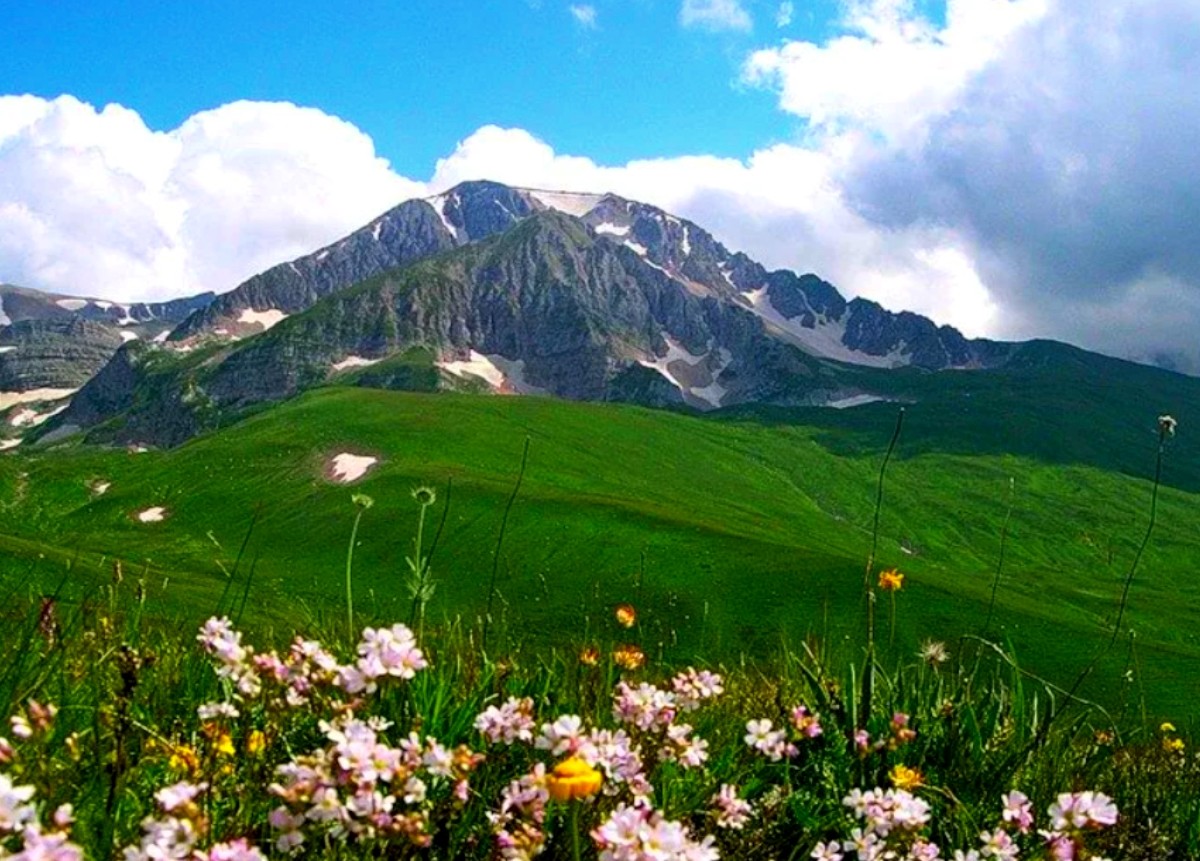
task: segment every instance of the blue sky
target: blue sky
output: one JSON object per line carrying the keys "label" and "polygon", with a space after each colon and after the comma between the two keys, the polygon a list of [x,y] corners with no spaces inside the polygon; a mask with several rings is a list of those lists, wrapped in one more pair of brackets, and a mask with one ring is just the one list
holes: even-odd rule
{"label": "blue sky", "polygon": [[355,4],[235,2],[57,2],[0,4],[0,281],[121,301],[229,290],[250,275],[334,241],[407,197],[434,194],[461,180],[483,178],[536,187],[615,192],[686,216],[768,266],[816,272],[846,293],[926,315],[971,334],[1005,338],[1052,337],[1130,357],[1166,359],[1200,373],[1200,248],[1194,241],[1200,220],[1200,6],[1193,0],[853,0],[367,0]]}
{"label": "blue sky", "polygon": [[[802,3],[787,27],[776,26],[777,3],[748,5],[755,13],[753,29],[720,31],[680,26],[678,4],[664,0],[595,0],[590,4],[543,0],[375,0],[346,4],[297,0],[291,3],[213,2],[75,2],[7,4],[3,14],[4,50],[0,55],[0,91],[53,97],[67,92],[98,106],[112,101],[136,109],[154,130],[173,129],[193,113],[239,99],[284,100],[317,107],[348,120],[371,135],[380,153],[406,175],[422,175],[456,142],[487,123],[531,129],[564,151],[585,153],[604,163],[699,152],[740,157],[767,143],[795,138],[802,122],[777,110],[773,94],[738,83],[742,55],[758,45],[789,38],[819,38],[839,13],[834,2]],[[595,26],[580,23],[570,6],[594,8]]]}

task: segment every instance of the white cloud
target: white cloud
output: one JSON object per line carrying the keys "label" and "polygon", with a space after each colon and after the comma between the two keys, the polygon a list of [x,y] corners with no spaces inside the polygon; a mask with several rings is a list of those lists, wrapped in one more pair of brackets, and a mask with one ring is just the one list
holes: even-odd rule
{"label": "white cloud", "polygon": [[776,25],[780,28],[786,28],[792,23],[794,16],[794,3],[788,0],[779,4],[776,15]]}
{"label": "white cloud", "polygon": [[[1200,323],[1200,249],[1190,228],[1200,210],[1200,177],[1193,168],[1200,141],[1200,8],[1192,0],[1116,1],[1100,5],[1084,0],[949,0],[944,26],[925,21],[906,0],[846,3],[845,33],[821,44],[793,42],[754,53],[743,68],[746,81],[776,88],[782,108],[807,120],[807,145],[821,152],[842,152],[830,177],[849,206],[879,233],[936,227],[991,295],[998,310],[988,327],[994,336],[1063,338],[1118,355],[1182,357],[1181,365],[1200,370],[1200,348],[1193,334]],[[859,289],[878,290],[880,285],[863,280]],[[914,245],[912,255],[931,253]]]}
{"label": "white cloud", "polygon": [[753,22],[751,17],[739,0],[683,0],[679,15],[681,24],[686,27],[694,27],[714,31],[747,31],[752,30]]}
{"label": "white cloud", "polygon": [[598,26],[597,17],[597,12],[594,6],[588,4],[570,5],[569,10],[571,14],[580,25],[589,29],[593,29]]}
{"label": "white cloud", "polygon": [[114,104],[98,110],[67,95],[51,101],[22,96],[0,98],[0,280],[67,292],[95,294],[118,300],[159,298],[209,290],[227,290],[257,271],[335,239],[422,187],[394,174],[374,152],[370,138],[349,124],[321,112],[284,103],[239,102],[194,115],[179,128],[166,133],[149,130],[135,111]]}
{"label": "white cloud", "polygon": [[826,152],[782,144],[759,150],[746,160],[701,156],[638,160],[618,166],[601,166],[587,158],[561,154],[523,129],[482,128],[458,144],[453,154],[438,162],[429,189],[438,192],[465,180],[489,178],[508,184],[562,190],[607,191],[651,203],[695,221],[734,250],[742,250],[769,267],[815,272],[837,285],[847,296],[866,295],[895,310],[911,310],[959,327],[971,335],[985,334],[997,311],[970,260],[960,251],[956,237],[941,228],[919,225],[894,230],[878,228],[848,206],[836,181],[842,155],[836,146]]}

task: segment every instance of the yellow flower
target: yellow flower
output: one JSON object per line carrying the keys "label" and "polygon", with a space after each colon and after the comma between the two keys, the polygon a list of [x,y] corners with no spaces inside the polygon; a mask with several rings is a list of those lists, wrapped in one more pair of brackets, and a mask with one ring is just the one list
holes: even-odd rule
{"label": "yellow flower", "polygon": [[257,729],[251,731],[248,735],[246,741],[246,751],[250,756],[255,756],[262,752],[265,746],[265,736],[263,732]]}
{"label": "yellow flower", "polygon": [[897,591],[902,588],[905,575],[900,572],[897,569],[893,568],[885,570],[880,573],[878,586],[885,591]]}
{"label": "yellow flower", "polygon": [[1176,728],[1171,722],[1165,722],[1160,725],[1160,732],[1165,733],[1163,734],[1176,732]]}
{"label": "yellow flower", "polygon": [[588,666],[595,666],[599,663],[600,654],[599,649],[594,646],[588,646],[581,650],[579,658],[580,662]]}
{"label": "yellow flower", "polygon": [[225,756],[234,756],[236,752],[231,735],[227,732],[221,732],[214,739],[213,747],[216,753]]}
{"label": "yellow flower", "polygon": [[645,662],[645,655],[641,648],[636,645],[630,644],[625,644],[616,648],[613,653],[613,661],[621,668],[627,670],[635,670],[642,666]]}
{"label": "yellow flower", "polygon": [[924,785],[923,776],[920,771],[908,767],[902,764],[897,764],[891,771],[888,778],[897,789],[906,790],[911,790]]}
{"label": "yellow flower", "polygon": [[615,617],[618,623],[625,628],[632,628],[637,620],[637,613],[635,608],[631,604],[624,603],[619,605],[615,608]]}
{"label": "yellow flower", "polygon": [[572,756],[555,766],[552,773],[547,777],[546,784],[549,795],[555,801],[564,802],[574,799],[584,799],[595,795],[602,786],[602,775],[585,761],[577,756]]}
{"label": "yellow flower", "polygon": [[199,759],[195,751],[192,747],[185,745],[172,746],[170,758],[169,756],[168,766],[173,769],[182,770],[193,772],[199,768]]}
{"label": "yellow flower", "polygon": [[1182,753],[1185,749],[1185,743],[1182,739],[1176,738],[1164,738],[1162,741],[1163,747],[1167,752]]}

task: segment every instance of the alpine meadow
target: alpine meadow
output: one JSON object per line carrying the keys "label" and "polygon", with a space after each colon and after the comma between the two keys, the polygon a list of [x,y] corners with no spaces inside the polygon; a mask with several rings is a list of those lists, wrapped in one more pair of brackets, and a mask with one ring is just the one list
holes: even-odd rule
{"label": "alpine meadow", "polygon": [[[1178,0],[1084,10],[1070,0],[599,1],[333,7],[303,0],[292,10],[134,4],[115,22],[91,9],[0,11],[0,187],[0,857],[32,861],[267,861],[271,859],[546,859],[552,861],[1169,861],[1200,858],[1200,628],[1200,390],[1191,167],[1200,16]],[[525,122],[596,158],[560,153],[520,125]]]}

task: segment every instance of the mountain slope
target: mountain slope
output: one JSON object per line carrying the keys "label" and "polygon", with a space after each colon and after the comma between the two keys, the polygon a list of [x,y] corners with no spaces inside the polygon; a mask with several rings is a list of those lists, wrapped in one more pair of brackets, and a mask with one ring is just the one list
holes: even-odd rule
{"label": "mountain slope", "polygon": [[[501,551],[495,624],[560,643],[585,639],[618,601],[635,601],[641,611],[643,642],[673,661],[752,658],[810,634],[860,659],[862,566],[871,545],[876,479],[897,409],[883,403],[852,410],[790,410],[786,420],[734,414],[718,420],[615,404],[388,392],[334,386],[310,392],[175,450],[137,454],[85,446],[0,456],[0,550],[0,573],[18,583],[41,552],[34,582],[52,590],[62,574],[56,562],[71,563],[71,587],[86,593],[94,581],[108,583],[114,557],[145,581],[148,613],[194,613],[213,606],[247,532],[251,538],[233,590],[249,589],[249,611],[262,621],[341,617],[346,539],[354,513],[351,492],[367,492],[377,503],[364,517],[354,560],[359,607],[380,618],[405,618],[409,605],[402,571],[416,516],[411,489],[429,483],[444,502],[446,480],[453,478],[450,514],[432,566],[438,583],[430,624],[484,612],[497,530],[527,439],[531,439],[529,464]],[[957,651],[959,634],[977,634],[984,625],[1003,533],[1008,537],[991,636],[1013,641],[1023,667],[1068,686],[1108,636],[1124,581],[1148,521],[1155,443],[1153,413],[1143,418],[1138,477],[1016,453],[941,451],[948,416],[942,404],[930,396],[911,406],[885,482],[878,560],[910,575],[896,602],[895,656],[911,656],[921,636],[943,639]],[[1200,585],[1185,576],[1197,553],[1197,494],[1167,487],[1159,492],[1158,524],[1137,571],[1128,611],[1152,711],[1184,709],[1194,696],[1190,659],[1200,654],[1192,617],[1200,603]],[[1087,695],[1118,701],[1129,650],[1113,649],[1090,679]],[[352,486],[334,479],[330,465],[342,452],[377,460]],[[1196,449],[1183,434],[1167,450],[1163,477],[1195,469]],[[979,424],[1006,425],[1008,403],[998,399],[977,406]],[[162,522],[138,518],[156,506],[164,509]],[[1108,422],[1090,422],[1093,436],[1109,434]],[[929,386],[946,374],[920,374]]]}
{"label": "mountain slope", "polygon": [[307,309],[323,297],[376,275],[504,232],[536,212],[557,211],[578,219],[597,233],[629,249],[691,291],[744,305],[767,322],[773,334],[812,354],[851,363],[890,367],[913,364],[926,368],[991,366],[1007,356],[1008,346],[967,339],[950,327],[939,327],[917,314],[893,314],[866,300],[845,301],[832,286],[811,275],[799,277],[789,272],[769,272],[743,254],[730,252],[701,227],[651,206],[611,195],[557,192],[508,187],[494,182],[466,182],[439,196],[403,203],[333,245],[264,272],[222,296],[184,322],[171,336],[172,341],[190,343],[205,337],[236,338],[264,331],[284,317]]}

